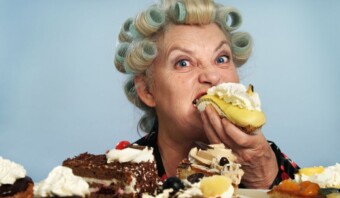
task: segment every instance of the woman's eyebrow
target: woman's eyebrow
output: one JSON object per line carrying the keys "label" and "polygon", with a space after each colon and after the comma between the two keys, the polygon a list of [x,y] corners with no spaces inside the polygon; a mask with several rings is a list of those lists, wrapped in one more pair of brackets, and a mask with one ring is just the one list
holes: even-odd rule
{"label": "woman's eyebrow", "polygon": [[[193,54],[193,51],[187,48],[185,48],[180,45],[175,45],[171,47],[169,48],[171,49],[167,50],[167,53],[166,53],[168,57],[173,51],[180,51],[184,52],[188,54]],[[214,49],[214,52],[218,51],[221,48],[225,45],[229,46],[229,42],[225,40],[224,40],[222,41],[221,41],[219,45]]]}
{"label": "woman's eyebrow", "polygon": [[221,46],[227,45],[229,48],[229,44],[230,44],[228,41],[224,40],[222,41],[221,41],[219,45],[216,47],[214,51],[216,52],[217,51],[221,48],[223,47]]}
{"label": "woman's eyebrow", "polygon": [[188,54],[193,54],[193,51],[186,48],[182,47],[179,45],[175,45],[173,46],[168,50],[166,54],[169,55],[174,51],[180,51],[184,52]]}

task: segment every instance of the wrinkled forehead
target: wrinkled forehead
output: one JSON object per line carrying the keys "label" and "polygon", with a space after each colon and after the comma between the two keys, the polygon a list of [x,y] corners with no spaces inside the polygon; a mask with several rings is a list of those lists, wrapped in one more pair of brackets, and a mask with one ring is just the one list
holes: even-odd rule
{"label": "wrinkled forehead", "polygon": [[184,44],[182,45],[189,44],[194,43],[194,44],[198,42],[203,43],[215,44],[217,45],[223,42],[227,44],[230,48],[231,43],[229,34],[223,31],[223,29],[219,27],[216,23],[212,23],[205,25],[188,25],[180,24],[182,25],[172,23],[165,26],[163,30],[156,36],[154,41],[157,43],[158,50],[161,51],[169,45],[176,43],[177,45]]}

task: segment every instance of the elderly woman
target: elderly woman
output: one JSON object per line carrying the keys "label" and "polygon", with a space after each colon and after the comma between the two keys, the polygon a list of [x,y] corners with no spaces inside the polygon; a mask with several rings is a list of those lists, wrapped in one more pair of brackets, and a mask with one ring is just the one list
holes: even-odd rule
{"label": "elderly woman", "polygon": [[286,178],[293,177],[293,173],[298,167],[283,154],[274,143],[267,141],[263,134],[260,130],[250,135],[245,133],[226,119],[220,117],[212,107],[208,106],[205,111],[200,113],[193,104],[194,100],[209,88],[224,82],[240,82],[236,68],[241,67],[249,58],[252,48],[252,40],[248,33],[236,31],[241,24],[241,16],[236,9],[222,6],[210,0],[178,0],[174,1],[166,1],[153,5],[133,19],[129,19],[125,22],[119,35],[119,43],[115,57],[116,68],[129,76],[128,80],[125,86],[125,92],[129,100],[144,112],[144,116],[140,119],[139,127],[148,134],[136,143],[153,147],[159,175],[163,178],[176,175],[176,169],[181,160],[186,158],[195,141],[202,141],[208,143],[222,143],[228,148],[232,149],[245,172],[241,185],[248,188],[269,188]]}

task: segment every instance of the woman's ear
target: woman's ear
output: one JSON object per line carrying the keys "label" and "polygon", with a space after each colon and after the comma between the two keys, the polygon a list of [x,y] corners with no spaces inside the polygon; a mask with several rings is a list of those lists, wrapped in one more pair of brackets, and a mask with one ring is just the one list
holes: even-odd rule
{"label": "woman's ear", "polygon": [[136,91],[139,97],[146,105],[150,107],[154,107],[156,106],[154,98],[147,84],[145,77],[139,75],[135,77],[134,82]]}

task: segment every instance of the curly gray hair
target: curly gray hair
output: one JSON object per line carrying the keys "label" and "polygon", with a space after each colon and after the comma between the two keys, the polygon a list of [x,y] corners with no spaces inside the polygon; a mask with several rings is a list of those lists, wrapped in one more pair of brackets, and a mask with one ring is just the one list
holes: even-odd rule
{"label": "curly gray hair", "polygon": [[136,91],[136,86],[134,80],[137,75],[148,76],[148,70],[151,66],[153,61],[157,55],[156,37],[163,34],[168,24],[207,25],[205,24],[216,23],[230,40],[234,63],[238,67],[242,66],[248,59],[251,53],[253,45],[251,36],[245,32],[236,32],[242,22],[242,17],[237,9],[230,7],[226,7],[211,0],[164,0],[159,3],[151,6],[136,17],[127,19],[121,29],[119,36],[119,43],[116,50],[114,62],[117,70],[125,74],[129,75],[128,79],[124,87],[126,95],[129,101],[142,110],[144,113],[139,122],[139,128],[145,132],[150,132],[157,123],[157,116],[154,108],[149,107],[140,100]]}

